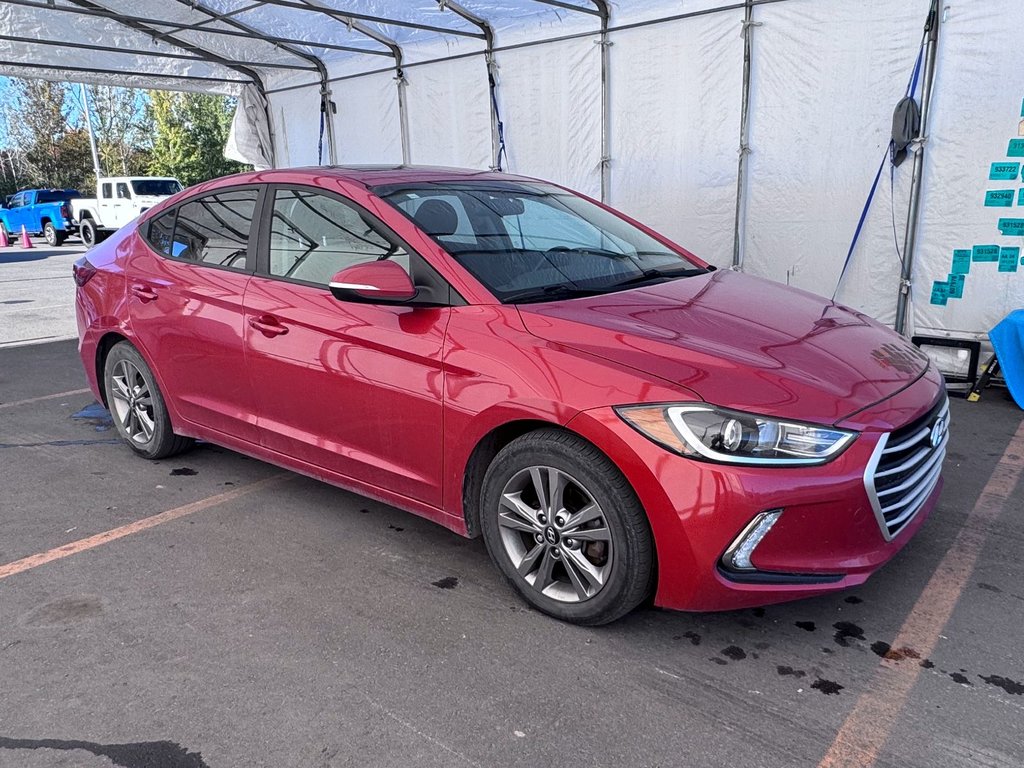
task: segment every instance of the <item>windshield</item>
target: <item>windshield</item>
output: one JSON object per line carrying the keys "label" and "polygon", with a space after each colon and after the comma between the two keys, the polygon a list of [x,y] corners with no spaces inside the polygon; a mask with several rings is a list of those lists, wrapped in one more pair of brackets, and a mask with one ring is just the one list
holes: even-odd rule
{"label": "windshield", "polygon": [[177,180],[157,179],[143,179],[141,180],[133,180],[131,184],[134,194],[140,196],[169,196],[174,194],[183,189]]}
{"label": "windshield", "polygon": [[489,180],[422,183],[376,187],[375,192],[410,218],[504,303],[537,302],[610,292],[702,273],[706,270],[600,206],[550,184]]}
{"label": "windshield", "polygon": [[50,190],[37,192],[36,199],[37,203],[62,202],[67,200],[80,198],[81,194],[76,190],[69,189],[67,190]]}

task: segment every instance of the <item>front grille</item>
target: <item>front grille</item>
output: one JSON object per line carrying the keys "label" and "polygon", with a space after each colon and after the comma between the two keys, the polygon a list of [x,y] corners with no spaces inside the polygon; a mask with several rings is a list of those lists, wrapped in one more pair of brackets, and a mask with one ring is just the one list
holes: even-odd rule
{"label": "front grille", "polygon": [[[894,538],[914,517],[931,494],[939,480],[948,441],[949,407],[947,398],[944,394],[927,414],[892,432],[882,436],[865,473],[865,487],[886,540]],[[945,425],[937,431],[938,443],[933,445],[936,426],[940,421]]]}

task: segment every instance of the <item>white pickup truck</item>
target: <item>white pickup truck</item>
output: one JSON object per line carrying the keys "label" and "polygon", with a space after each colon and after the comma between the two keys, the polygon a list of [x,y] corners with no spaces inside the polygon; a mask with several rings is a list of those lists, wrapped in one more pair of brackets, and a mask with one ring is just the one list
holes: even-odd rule
{"label": "white pickup truck", "polygon": [[97,180],[97,198],[83,198],[71,200],[71,205],[74,222],[78,225],[80,237],[87,246],[91,247],[111,233],[133,220],[140,214],[160,201],[180,191],[183,187],[176,179],[168,177],[104,177]]}

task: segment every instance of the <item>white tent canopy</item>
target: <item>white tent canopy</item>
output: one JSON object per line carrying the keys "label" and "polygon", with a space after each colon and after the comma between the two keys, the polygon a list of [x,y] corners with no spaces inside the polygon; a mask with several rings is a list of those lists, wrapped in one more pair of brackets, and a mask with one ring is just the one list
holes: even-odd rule
{"label": "white tent canopy", "polygon": [[[888,147],[893,107],[907,92],[932,0],[735,0],[103,0],[6,0],[0,3],[0,74],[233,94],[240,97],[228,154],[259,166],[383,162],[489,167],[548,178],[599,198],[649,223],[716,265],[735,267],[828,296],[834,292],[876,170]],[[1005,314],[1024,305],[1024,267],[1019,260],[1024,230],[1020,167],[1024,153],[1024,52],[1015,39],[1024,11],[1021,0],[943,0],[941,14],[912,270],[908,331],[979,339]],[[893,169],[886,163],[837,298],[889,324],[895,321],[914,162]]]}

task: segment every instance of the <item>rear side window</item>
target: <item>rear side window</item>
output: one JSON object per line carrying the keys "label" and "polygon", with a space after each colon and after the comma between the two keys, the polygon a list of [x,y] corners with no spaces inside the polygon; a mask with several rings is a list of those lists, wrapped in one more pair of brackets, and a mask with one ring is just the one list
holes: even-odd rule
{"label": "rear side window", "polygon": [[170,257],[180,255],[174,252],[172,247],[173,239],[173,233],[177,210],[172,210],[153,219],[149,225],[147,238],[152,247],[163,255]]}
{"label": "rear side window", "polygon": [[188,261],[243,271],[247,268],[248,242],[259,190],[246,189],[226,191],[201,197],[162,214],[151,221],[148,228],[147,238],[153,248],[165,256]]}

